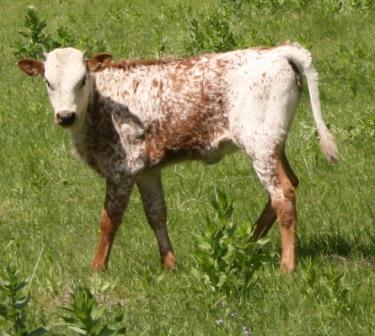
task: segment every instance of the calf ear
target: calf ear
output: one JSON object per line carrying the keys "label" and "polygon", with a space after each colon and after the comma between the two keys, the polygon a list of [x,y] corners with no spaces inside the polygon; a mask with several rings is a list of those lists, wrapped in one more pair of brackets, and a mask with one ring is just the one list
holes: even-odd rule
{"label": "calf ear", "polygon": [[88,69],[93,72],[98,71],[104,68],[111,62],[112,58],[111,54],[107,53],[100,53],[96,54],[90,59],[87,62]]}
{"label": "calf ear", "polygon": [[24,59],[18,62],[18,67],[29,76],[39,76],[37,75],[43,76],[44,74],[44,64],[41,62],[35,60],[29,59]]}

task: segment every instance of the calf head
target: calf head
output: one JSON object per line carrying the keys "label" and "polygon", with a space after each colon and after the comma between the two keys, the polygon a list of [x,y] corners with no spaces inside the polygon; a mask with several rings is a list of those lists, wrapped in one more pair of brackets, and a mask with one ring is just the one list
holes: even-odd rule
{"label": "calf head", "polygon": [[43,62],[31,59],[24,59],[18,62],[18,66],[22,71],[31,76],[41,76],[45,80],[50,101],[53,108],[56,123],[63,127],[74,127],[81,124],[85,118],[90,95],[91,86],[90,82],[91,80],[90,73],[99,70],[110,61],[111,57],[109,54],[105,53],[95,55],[89,60],[86,59],[83,52],[73,48],[58,48],[46,54],[46,60]]}

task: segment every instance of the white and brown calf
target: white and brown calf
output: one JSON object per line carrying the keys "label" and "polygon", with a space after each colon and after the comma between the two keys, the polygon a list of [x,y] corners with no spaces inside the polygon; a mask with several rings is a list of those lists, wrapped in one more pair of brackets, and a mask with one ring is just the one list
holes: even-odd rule
{"label": "white and brown calf", "polygon": [[257,221],[253,239],[257,239],[267,233],[276,218],[279,222],[281,235],[281,267],[283,271],[293,271],[296,267],[296,239],[297,221],[295,192],[298,180],[288,163],[284,150],[285,141],[298,103],[301,73],[306,76],[311,100],[313,114],[320,136],[321,148],[328,160],[336,161],[338,156],[335,143],[322,118],[320,107],[317,74],[313,66],[310,52],[294,43],[268,49],[251,49],[208,54],[185,59],[152,61],[131,61],[113,62],[109,54],[103,53],[86,60],[82,52],[73,48],[57,49],[47,54],[45,62],[26,59],[19,61],[19,67],[30,76],[44,76],[56,123],[70,130],[73,144],[80,157],[106,179],[106,195],[101,217],[101,238],[93,264],[95,271],[106,268],[115,234],[121,222],[134,183],[138,185],[148,221],[155,233],[158,241],[162,265],[166,268],[174,268],[175,258],[166,227],[166,210],[162,187],[160,170],[164,165],[177,160],[198,159],[210,163],[216,162],[225,154],[239,148],[252,160],[256,173],[269,194],[269,200]]}

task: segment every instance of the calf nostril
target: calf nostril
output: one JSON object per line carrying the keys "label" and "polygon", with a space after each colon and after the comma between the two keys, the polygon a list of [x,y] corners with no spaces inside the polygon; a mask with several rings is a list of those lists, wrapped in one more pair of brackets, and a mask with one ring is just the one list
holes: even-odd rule
{"label": "calf nostril", "polygon": [[64,126],[70,126],[74,123],[76,116],[77,115],[73,112],[63,111],[65,112],[60,112],[56,114],[56,118],[59,125]]}

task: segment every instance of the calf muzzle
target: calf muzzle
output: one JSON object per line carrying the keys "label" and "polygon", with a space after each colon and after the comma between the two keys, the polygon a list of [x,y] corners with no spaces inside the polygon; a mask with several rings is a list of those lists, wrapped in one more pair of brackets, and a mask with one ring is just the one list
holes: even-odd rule
{"label": "calf muzzle", "polygon": [[76,114],[75,112],[67,111],[61,111],[56,114],[56,120],[59,125],[63,127],[68,127],[73,125],[76,119]]}

